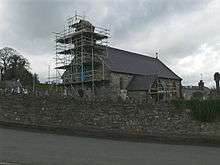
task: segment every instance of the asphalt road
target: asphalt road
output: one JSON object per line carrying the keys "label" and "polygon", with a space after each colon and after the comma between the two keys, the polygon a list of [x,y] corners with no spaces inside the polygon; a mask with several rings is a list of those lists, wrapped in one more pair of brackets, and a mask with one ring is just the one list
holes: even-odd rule
{"label": "asphalt road", "polygon": [[210,147],[192,146],[176,145],[156,144],[144,143],[126,142],[107,140],[67,136],[33,132],[29,132],[18,130],[0,128],[0,165],[5,164],[5,162],[9,162],[24,165],[140,165],[144,164],[155,165],[220,165],[220,148]]}

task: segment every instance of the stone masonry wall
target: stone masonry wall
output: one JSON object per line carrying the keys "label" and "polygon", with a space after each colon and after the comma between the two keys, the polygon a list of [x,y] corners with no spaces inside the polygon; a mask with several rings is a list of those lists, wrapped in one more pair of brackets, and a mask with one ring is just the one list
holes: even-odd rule
{"label": "stone masonry wall", "polygon": [[133,102],[129,101],[125,102],[115,102],[107,100],[83,101],[75,100],[72,98],[45,97],[27,96],[9,96],[5,95],[0,97],[0,121],[14,122],[31,124],[55,126],[81,129],[89,129],[91,132],[96,129],[131,134],[141,134],[156,135],[160,134],[167,135],[195,135],[202,136],[200,135],[220,136],[219,128],[219,124],[213,123],[203,123],[192,120],[189,114],[189,111],[180,111],[175,109],[171,106],[163,104],[164,105],[151,105],[144,103]]}
{"label": "stone masonry wall", "polygon": [[[128,97],[132,99],[142,100],[146,100],[146,91],[127,91],[126,89],[132,79],[134,75],[132,74],[126,74],[122,73],[110,72],[110,73],[106,71],[106,77],[108,77],[109,82],[102,83],[98,84],[96,84],[95,91],[95,95],[98,97],[105,98],[110,98],[116,101],[119,97],[124,98],[123,94],[124,96],[125,94],[125,98]],[[169,100],[173,98],[179,98],[180,96],[180,90],[181,82],[177,80],[164,79],[160,79],[166,89],[170,84],[176,83],[175,84],[176,88],[176,92],[177,92],[175,96],[174,95],[166,94],[166,96],[164,100]],[[79,85],[74,85],[74,88],[70,87],[69,88],[67,93],[72,96],[76,98],[78,98],[79,97],[78,90],[81,89],[81,84],[77,84]],[[91,85],[92,84],[86,85],[85,83],[84,88],[84,98],[92,99],[94,96],[92,92]],[[167,89],[168,90],[170,91],[170,89]]]}

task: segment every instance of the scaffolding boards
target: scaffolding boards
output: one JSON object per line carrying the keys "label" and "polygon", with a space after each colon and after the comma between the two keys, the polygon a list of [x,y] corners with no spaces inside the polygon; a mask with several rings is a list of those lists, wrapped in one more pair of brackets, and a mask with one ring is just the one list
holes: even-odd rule
{"label": "scaffolding boards", "polygon": [[56,43],[56,71],[57,83],[62,79],[62,83],[65,85],[69,85],[80,84],[83,90],[85,85],[90,85],[93,92],[94,92],[95,84],[97,82],[106,80],[105,71],[105,58],[107,58],[107,47],[109,42],[108,39],[110,35],[109,30],[107,29],[93,26],[92,24],[83,17],[75,14],[75,16],[67,19],[67,25],[63,32],[56,33],[55,39]]}
{"label": "scaffolding boards", "polygon": [[152,84],[150,89],[149,92],[149,93],[152,97],[158,101],[165,96],[165,98],[170,99],[175,99],[177,96],[178,90],[176,82],[171,80],[169,81],[163,82],[157,78],[157,80]]}

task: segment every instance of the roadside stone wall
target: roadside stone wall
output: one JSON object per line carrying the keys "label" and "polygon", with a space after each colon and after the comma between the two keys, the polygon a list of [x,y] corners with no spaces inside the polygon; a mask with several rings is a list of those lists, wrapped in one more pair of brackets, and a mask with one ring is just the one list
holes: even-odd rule
{"label": "roadside stone wall", "polygon": [[128,97],[131,98],[133,98],[139,100],[143,100],[143,101],[147,99],[147,91],[129,91],[128,93]]}
{"label": "roadside stone wall", "polygon": [[21,95],[13,96],[5,95],[0,97],[0,120],[3,121],[42,125],[56,126],[81,129],[93,130],[100,129],[98,130],[112,131],[122,133],[138,134],[159,135],[161,134],[166,135],[207,135],[220,136],[219,123],[202,123],[191,119],[189,110],[176,110],[171,106],[164,104],[156,105],[152,105],[145,103],[131,101],[121,102],[123,101],[101,100],[95,100],[91,101],[81,100],[77,100],[72,98],[54,97],[45,97]]}

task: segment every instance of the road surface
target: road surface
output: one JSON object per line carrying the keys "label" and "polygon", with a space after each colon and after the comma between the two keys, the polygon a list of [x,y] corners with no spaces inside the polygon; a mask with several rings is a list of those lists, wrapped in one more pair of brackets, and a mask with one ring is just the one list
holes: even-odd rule
{"label": "road surface", "polygon": [[145,143],[127,142],[107,140],[59,135],[35,132],[29,132],[18,130],[0,128],[0,165],[6,164],[5,162],[18,164],[21,165],[143,165],[147,165],[145,164],[154,165],[220,165],[220,148],[210,147],[175,145],[157,144]]}

